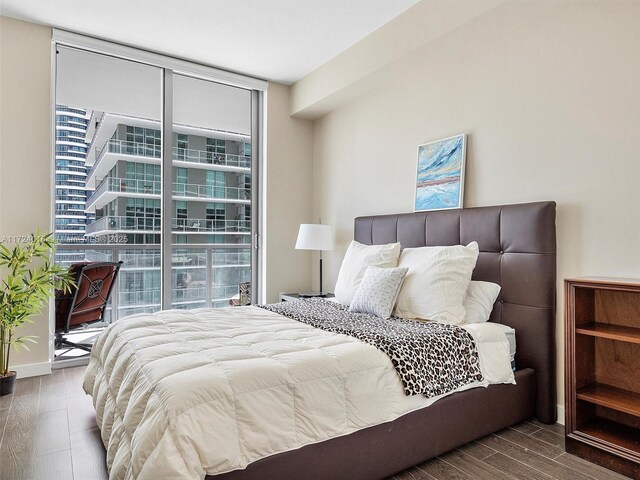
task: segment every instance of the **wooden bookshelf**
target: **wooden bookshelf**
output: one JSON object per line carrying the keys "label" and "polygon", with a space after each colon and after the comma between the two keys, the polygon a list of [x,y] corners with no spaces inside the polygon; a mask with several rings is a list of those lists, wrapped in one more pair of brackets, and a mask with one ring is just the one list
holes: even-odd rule
{"label": "wooden bookshelf", "polygon": [[581,388],[576,391],[576,398],[582,400],[606,407],[614,410],[623,412],[632,415],[640,417],[640,393],[633,392],[603,384],[594,383]]}
{"label": "wooden bookshelf", "polygon": [[640,343],[640,328],[598,323],[594,323],[576,327],[576,333],[591,336],[605,338],[633,343]]}
{"label": "wooden bookshelf", "polygon": [[565,363],[566,451],[619,472],[632,478],[640,480],[640,280],[597,277],[565,279]]}

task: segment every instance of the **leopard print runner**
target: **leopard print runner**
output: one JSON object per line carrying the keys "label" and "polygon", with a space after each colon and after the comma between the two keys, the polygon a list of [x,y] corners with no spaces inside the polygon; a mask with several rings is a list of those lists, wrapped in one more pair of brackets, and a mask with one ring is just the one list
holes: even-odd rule
{"label": "leopard print runner", "polygon": [[348,335],[374,346],[389,356],[403,384],[406,395],[422,394],[431,397],[448,393],[464,385],[483,380],[480,370],[476,346],[470,334],[462,328],[433,322],[419,322],[398,318],[382,319],[373,315],[350,312],[346,306],[319,298],[264,305],[260,307],[314,327],[331,332]]}

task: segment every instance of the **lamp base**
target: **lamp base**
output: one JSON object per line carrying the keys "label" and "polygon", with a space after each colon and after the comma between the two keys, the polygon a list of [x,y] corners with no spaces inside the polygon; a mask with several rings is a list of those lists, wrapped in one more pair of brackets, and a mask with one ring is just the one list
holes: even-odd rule
{"label": "lamp base", "polygon": [[308,292],[306,293],[299,293],[299,298],[303,298],[326,297],[328,294],[328,292]]}

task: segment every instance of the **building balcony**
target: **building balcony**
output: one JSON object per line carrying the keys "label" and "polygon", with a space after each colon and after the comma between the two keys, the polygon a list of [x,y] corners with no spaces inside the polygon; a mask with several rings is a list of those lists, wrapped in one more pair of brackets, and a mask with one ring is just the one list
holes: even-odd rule
{"label": "building balcony", "polygon": [[[228,306],[231,298],[239,294],[239,283],[251,281],[251,245],[185,247],[174,244],[171,255],[171,308],[187,308]],[[66,266],[79,261],[124,261],[118,279],[112,293],[108,310],[109,321],[115,321],[127,315],[160,310],[161,290],[161,254],[159,245],[124,245],[120,244],[104,245],[81,245],[68,244],[58,245],[55,257],[56,263]]]}
{"label": "building balcony", "polygon": [[[114,216],[105,216],[86,226],[86,234],[89,236],[98,236],[112,234],[117,232],[124,233],[159,233],[161,230],[161,218]],[[248,220],[216,220],[181,218],[172,218],[172,233],[177,234],[205,234],[214,233],[237,234],[248,234],[251,230],[251,222]]]}
{"label": "building balcony", "polygon": [[[126,160],[123,155],[134,157],[128,160],[140,163],[148,163],[161,164],[161,147],[137,142],[131,142],[115,139],[110,139],[101,150],[96,153],[96,160],[93,166],[88,172],[87,182],[91,184],[98,177],[106,175],[113,167],[118,160]],[[251,165],[251,158],[246,156],[216,153],[199,150],[172,147],[173,166],[192,167],[214,170],[250,173]]]}
{"label": "building balcony", "polygon": [[58,211],[60,210],[56,210],[55,215],[58,218],[81,219],[79,220],[86,219],[87,217],[83,210],[78,212],[74,211],[64,210]]}
{"label": "building balcony", "polygon": [[161,182],[157,181],[136,180],[113,177],[107,177],[100,183],[96,189],[87,200],[85,210],[90,213],[94,213],[96,208],[100,208],[112,201],[120,196],[147,198],[160,198],[161,186]]}
{"label": "building balcony", "polygon": [[[94,213],[96,208],[100,208],[119,197],[140,198],[161,198],[161,182],[150,180],[136,180],[113,177],[106,177],[87,200],[85,210],[89,213]],[[250,188],[222,187],[193,184],[186,184],[174,182],[172,192],[174,199],[187,201],[191,200],[212,202],[250,204]]]}

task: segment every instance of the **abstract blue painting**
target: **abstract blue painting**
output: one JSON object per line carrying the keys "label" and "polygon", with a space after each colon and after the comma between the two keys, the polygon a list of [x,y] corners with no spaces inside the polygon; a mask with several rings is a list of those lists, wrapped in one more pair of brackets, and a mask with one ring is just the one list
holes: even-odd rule
{"label": "abstract blue painting", "polygon": [[464,180],[465,150],[465,135],[461,134],[452,137],[418,146],[417,180],[416,184],[415,211],[437,210],[457,208],[462,208]]}

